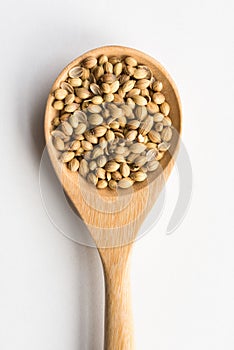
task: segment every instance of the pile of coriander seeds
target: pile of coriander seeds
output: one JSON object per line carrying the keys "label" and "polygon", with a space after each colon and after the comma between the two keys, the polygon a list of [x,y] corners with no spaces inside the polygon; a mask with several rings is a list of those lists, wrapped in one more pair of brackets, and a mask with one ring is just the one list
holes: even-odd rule
{"label": "pile of coriander seeds", "polygon": [[129,188],[136,182],[141,182],[147,179],[147,173],[157,170],[160,161],[171,146],[170,142],[173,134],[173,126],[169,115],[170,107],[166,101],[163,92],[163,84],[152,73],[149,67],[140,63],[133,57],[108,57],[103,55],[98,58],[88,57],[82,61],[80,65],[74,67],[69,70],[67,79],[61,83],[59,88],[53,91],[54,100],[53,107],[59,112],[52,122],[53,128],[51,132],[53,139],[53,145],[58,152],[58,156],[61,162],[66,163],[71,172],[77,172],[90,183],[101,189],[108,187],[113,190],[119,188]]}

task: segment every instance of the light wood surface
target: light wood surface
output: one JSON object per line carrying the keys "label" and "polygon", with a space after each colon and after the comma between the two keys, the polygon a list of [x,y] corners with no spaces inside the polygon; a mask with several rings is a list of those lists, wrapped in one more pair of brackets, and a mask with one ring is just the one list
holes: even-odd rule
{"label": "light wood surface", "polygon": [[45,115],[45,137],[48,150],[53,166],[62,185],[86,225],[95,242],[102,261],[105,280],[106,299],[105,326],[105,350],[134,350],[134,344],[129,281],[130,259],[132,245],[137,236],[140,226],[157,199],[172,169],[179,144],[179,136],[181,132],[181,108],[180,99],[174,83],[169,75],[159,62],[147,55],[137,50],[119,46],[106,46],[89,51],[73,61],[61,72],[53,85],[51,92],[58,88],[61,81],[65,80],[69,69],[79,63],[88,56],[98,57],[102,54],[109,56],[133,56],[141,63],[148,65],[155,76],[163,82],[165,97],[171,107],[170,116],[176,131],[173,136],[171,149],[165,155],[161,162],[161,168],[149,176],[148,180],[133,186],[130,190],[112,191],[107,189],[101,190],[92,187],[76,173],[71,173],[65,166],[60,164],[53,146],[50,133],[52,129],[51,122],[58,112],[53,109],[52,104],[55,97],[50,93],[48,98]]}

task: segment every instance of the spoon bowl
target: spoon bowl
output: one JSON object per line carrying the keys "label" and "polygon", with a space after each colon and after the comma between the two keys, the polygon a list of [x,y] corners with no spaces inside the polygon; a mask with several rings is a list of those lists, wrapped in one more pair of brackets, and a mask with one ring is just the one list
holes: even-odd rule
{"label": "spoon bowl", "polygon": [[[129,261],[132,245],[136,238],[138,230],[157,199],[173,167],[175,158],[179,147],[179,141],[181,130],[181,103],[176,87],[170,76],[159,62],[144,53],[134,49],[120,46],[105,46],[90,51],[77,58],[64,68],[55,81],[48,98],[45,114],[44,129],[47,148],[52,163],[62,186],[86,225],[96,244],[103,266],[106,296],[105,319],[105,350],[133,350],[134,346],[130,296],[129,275]],[[77,173],[71,172],[65,165],[61,165],[58,159],[52,143],[51,132],[53,128],[52,121],[59,113],[52,106],[54,99],[52,92],[60,86],[61,82],[67,78],[69,70],[73,67],[80,64],[86,57],[91,56],[98,57],[103,54],[109,56],[132,56],[140,63],[149,67],[156,78],[163,82],[163,92],[171,108],[170,115],[174,129],[170,152],[168,150],[160,162],[160,166],[156,171],[149,174],[148,179],[141,183],[136,183],[128,190],[113,191],[107,188],[99,190],[90,185]]]}

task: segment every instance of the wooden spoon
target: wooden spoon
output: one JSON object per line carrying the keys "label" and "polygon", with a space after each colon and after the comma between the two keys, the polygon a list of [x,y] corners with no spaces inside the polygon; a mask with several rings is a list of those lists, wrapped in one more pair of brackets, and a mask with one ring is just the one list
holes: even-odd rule
{"label": "wooden spoon", "polygon": [[160,162],[161,168],[150,174],[148,180],[134,185],[130,190],[123,190],[117,193],[108,189],[97,190],[92,187],[76,173],[71,172],[58,161],[51,140],[52,121],[58,112],[52,106],[54,98],[50,92],[48,99],[45,114],[45,137],[49,154],[54,168],[62,185],[87,227],[95,242],[102,261],[105,280],[105,350],[134,350],[133,328],[129,279],[129,261],[134,240],[143,221],[157,199],[173,167],[174,159],[178,149],[181,126],[181,108],[180,99],[175,85],[168,73],[156,60],[137,50],[130,48],[118,46],[106,46],[89,51],[71,62],[59,75],[52,87],[51,92],[59,87],[61,82],[67,78],[68,71],[74,66],[78,65],[84,59],[89,56],[97,57],[103,54],[109,56],[134,56],[139,63],[147,65],[152,71],[154,76],[163,82],[165,96],[171,108],[170,116],[174,127],[177,132],[173,132],[172,146]]}

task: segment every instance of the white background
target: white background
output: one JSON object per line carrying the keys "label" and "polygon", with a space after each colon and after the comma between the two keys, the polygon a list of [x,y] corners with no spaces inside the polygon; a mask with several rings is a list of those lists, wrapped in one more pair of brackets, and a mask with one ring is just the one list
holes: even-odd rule
{"label": "white background", "polygon": [[174,234],[167,236],[165,230],[176,200],[178,189],[176,171],[172,174],[167,187],[167,202],[161,220],[147,235],[135,244],[132,266],[132,278],[133,300],[137,350],[148,350],[230,350],[234,348],[234,270],[233,247],[234,242],[233,203],[234,185],[233,148],[234,116],[233,112],[234,74],[233,4],[232,0],[216,1],[201,0],[193,1],[77,1],[63,0],[11,1],[1,1],[0,9],[1,47],[1,174],[0,299],[0,350],[101,350],[103,341],[103,283],[101,266],[96,250],[78,245],[61,235],[51,223],[42,204],[38,179],[40,158],[44,146],[43,131],[43,113],[48,92],[56,76],[65,65],[83,52],[95,47],[110,44],[118,44],[137,48],[155,57],[167,68],[177,84],[182,99],[184,119],[183,139],[189,153],[193,169],[194,183],[192,202],[184,222]]}

